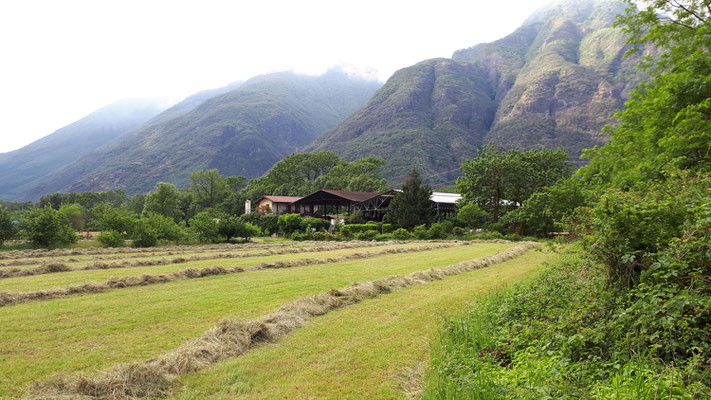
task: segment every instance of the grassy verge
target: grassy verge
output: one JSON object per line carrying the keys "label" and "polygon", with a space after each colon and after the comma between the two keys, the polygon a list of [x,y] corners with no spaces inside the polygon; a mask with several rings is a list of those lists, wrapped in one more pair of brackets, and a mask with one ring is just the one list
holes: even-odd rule
{"label": "grassy verge", "polygon": [[339,399],[348,398],[390,399],[404,397],[404,388],[411,385],[412,372],[428,357],[430,342],[441,323],[441,314],[457,314],[488,291],[533,274],[542,267],[542,263],[556,256],[550,253],[530,251],[516,259],[482,269],[399,291],[337,310],[315,319],[305,328],[293,331],[279,343],[258,348],[240,357],[226,361],[199,373],[187,376],[183,381],[183,387],[176,392],[175,399],[226,399],[257,398],[261,399],[288,398],[292,399],[329,398]]}
{"label": "grassy verge", "polygon": [[100,369],[119,363],[143,359],[162,353],[183,343],[186,339],[197,336],[224,317],[252,319],[276,310],[280,306],[297,298],[348,285],[355,282],[380,278],[396,274],[403,274],[490,255],[514,246],[510,244],[477,244],[422,253],[396,254],[368,259],[298,268],[257,271],[253,273],[211,277],[115,291],[43,302],[20,304],[0,309],[0,342],[4,344],[0,350],[0,397],[19,394],[25,383],[47,377],[56,372],[73,373],[78,371]]}
{"label": "grassy verge", "polygon": [[577,252],[570,252],[534,280],[500,292],[475,305],[462,317],[448,320],[438,338],[425,382],[424,399],[588,399],[680,399],[711,398],[708,383],[711,377],[702,357],[680,368],[653,355],[645,347],[631,344],[639,332],[631,332],[620,325],[616,317],[625,298],[606,284],[606,276],[602,268],[587,261]]}

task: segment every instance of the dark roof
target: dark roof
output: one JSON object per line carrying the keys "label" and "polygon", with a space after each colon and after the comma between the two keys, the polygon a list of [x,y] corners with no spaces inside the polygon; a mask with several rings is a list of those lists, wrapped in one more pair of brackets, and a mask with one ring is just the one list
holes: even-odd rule
{"label": "dark roof", "polygon": [[295,196],[281,196],[265,195],[258,199],[257,202],[258,203],[263,199],[267,199],[277,203],[292,203],[302,198],[303,197]]}
{"label": "dark roof", "polygon": [[332,190],[322,189],[306,196],[303,198],[294,202],[294,204],[345,204],[364,201],[378,194],[374,192],[358,192],[354,191]]}

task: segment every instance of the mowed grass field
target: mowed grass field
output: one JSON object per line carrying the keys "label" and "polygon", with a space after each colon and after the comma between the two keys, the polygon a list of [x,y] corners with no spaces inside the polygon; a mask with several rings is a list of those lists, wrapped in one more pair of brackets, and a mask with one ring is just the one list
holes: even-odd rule
{"label": "mowed grass field", "polygon": [[[480,243],[441,249],[395,254],[376,255],[368,258],[279,269],[270,269],[184,280],[11,305],[0,308],[0,398],[22,397],[31,382],[45,381],[56,374],[92,373],[122,363],[144,360],[177,347],[215,325],[222,318],[257,319],[298,298],[348,286],[354,283],[444,266],[492,255],[516,245],[506,243]],[[535,272],[549,254],[530,251],[523,256],[505,263],[386,295],[335,311],[315,319],[305,328],[294,331],[281,342],[259,348],[184,379],[185,387],[176,389],[177,397],[210,398],[217,396],[229,398],[293,398],[294,381],[314,388],[302,398],[339,397],[339,376],[350,377],[343,385],[352,385],[352,392],[342,392],[341,396],[360,397],[357,386],[365,380],[390,376],[388,383],[371,394],[376,397],[391,398],[400,392],[391,375],[399,368],[426,357],[427,347],[442,312],[455,312],[487,291]],[[327,258],[388,248],[423,246],[427,243],[405,243],[366,248],[336,249],[328,251],[199,261],[170,265],[116,269],[64,272],[0,280],[0,291],[31,291],[104,280],[109,277],[161,273],[208,266],[251,266],[263,262],[286,261],[302,258]],[[395,364],[384,362],[374,348],[362,347],[353,339],[382,342],[384,351],[405,351],[394,357]],[[356,349],[362,362],[353,372],[338,372],[349,363],[349,349]],[[400,330],[408,331],[400,335],[402,342],[388,344],[382,340]],[[256,374],[261,367],[276,371],[274,376]],[[330,366],[329,359],[347,364]],[[276,375],[282,375],[277,386],[272,384]],[[388,328],[371,325],[378,321]],[[208,390],[219,380],[220,386]],[[278,359],[293,359],[282,364]]]}

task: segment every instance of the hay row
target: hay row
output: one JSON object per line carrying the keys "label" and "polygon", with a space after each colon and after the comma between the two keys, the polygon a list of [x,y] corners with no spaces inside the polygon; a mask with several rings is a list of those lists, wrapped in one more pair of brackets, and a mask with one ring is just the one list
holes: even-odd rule
{"label": "hay row", "polygon": [[0,292],[0,307],[30,301],[45,300],[82,294],[98,293],[113,289],[128,288],[210,276],[231,274],[273,268],[287,268],[320,264],[325,264],[376,257],[382,255],[421,252],[466,245],[469,242],[453,242],[448,244],[444,243],[405,248],[392,248],[375,251],[356,253],[338,257],[303,259],[288,261],[279,261],[268,263],[261,263],[248,268],[237,267],[225,268],[216,266],[199,269],[195,268],[188,268],[174,273],[160,274],[145,274],[138,276],[112,277],[104,282],[92,282],[60,288],[56,288],[31,292],[10,293]]}
{"label": "hay row", "polygon": [[195,255],[188,257],[163,258],[152,260],[142,260],[126,263],[111,263],[95,262],[82,267],[71,267],[63,263],[55,262],[29,268],[10,268],[0,269],[0,279],[39,275],[53,273],[105,269],[117,269],[176,264],[199,261],[235,258],[243,258],[260,257],[276,255],[317,252],[381,246],[407,243],[403,241],[389,241],[387,242],[330,242],[311,247],[297,247],[275,250],[270,250],[259,253],[222,253],[206,255]]}
{"label": "hay row", "polygon": [[[188,253],[193,254],[198,254],[211,253],[228,250],[224,248],[208,249],[197,248],[199,249],[190,249],[166,251],[146,252],[140,252],[137,254],[117,254],[114,252],[108,255],[95,255],[90,258],[81,259],[76,257],[64,258],[51,258],[50,263],[65,263],[100,260],[116,260],[142,258],[160,256],[166,256],[179,255]],[[0,262],[0,267],[25,266],[42,264],[48,261],[40,258],[29,259],[26,258],[22,259],[12,259],[8,261]],[[280,243],[278,246],[261,244],[253,247],[239,249],[240,251],[251,250],[258,250],[264,248],[299,247],[308,247],[306,246],[298,246],[292,241],[290,247]],[[302,244],[307,242],[298,242]]]}
{"label": "hay row", "polygon": [[184,245],[163,246],[147,248],[101,248],[79,249],[56,249],[52,250],[44,249],[18,250],[0,251],[0,260],[12,260],[22,258],[57,257],[62,256],[91,255],[99,255],[123,253],[152,253],[159,252],[180,251],[185,252],[207,250],[223,250],[227,248],[253,249],[263,247],[269,247],[292,246],[294,242],[287,242],[255,243],[255,242],[235,244]]}
{"label": "hay row", "polygon": [[419,271],[403,276],[392,276],[382,279],[357,283],[343,289],[330,291],[302,298],[281,307],[275,312],[260,319],[251,321],[224,319],[201,336],[162,355],[140,362],[121,364],[92,376],[57,377],[52,380],[36,385],[27,397],[33,399],[92,399],[115,400],[165,396],[169,394],[172,384],[180,377],[188,373],[196,372],[228,358],[238,356],[263,343],[274,342],[293,330],[303,326],[313,317],[323,315],[330,311],[390,292],[424,284],[450,276],[483,268],[518,257],[539,244],[534,242],[524,242],[518,246],[489,257],[467,261],[442,268]]}

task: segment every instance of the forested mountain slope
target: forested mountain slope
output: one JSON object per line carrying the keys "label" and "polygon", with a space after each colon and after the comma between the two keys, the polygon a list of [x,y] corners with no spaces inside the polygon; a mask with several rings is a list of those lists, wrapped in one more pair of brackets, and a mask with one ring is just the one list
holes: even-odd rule
{"label": "forested mountain slope", "polygon": [[0,200],[17,200],[25,198],[20,187],[34,181],[59,168],[79,159],[84,155],[113,140],[122,134],[143,124],[164,110],[163,99],[132,99],[118,102],[105,107],[18,150],[0,154]]}
{"label": "forested mountain slope", "polygon": [[244,175],[250,178],[258,177],[285,156],[310,143],[321,133],[335,126],[353,112],[360,108],[379,87],[380,83],[351,77],[341,71],[333,70],[319,77],[307,76],[286,72],[258,76],[247,81],[234,90],[208,99],[190,111],[180,114],[176,117],[149,123],[138,129],[123,135],[116,140],[34,184],[24,188],[23,198],[35,199],[43,194],[62,191],[99,191],[120,188],[130,194],[150,191],[158,181],[170,182],[180,186],[187,186],[189,173],[203,169],[218,168],[223,175]]}

